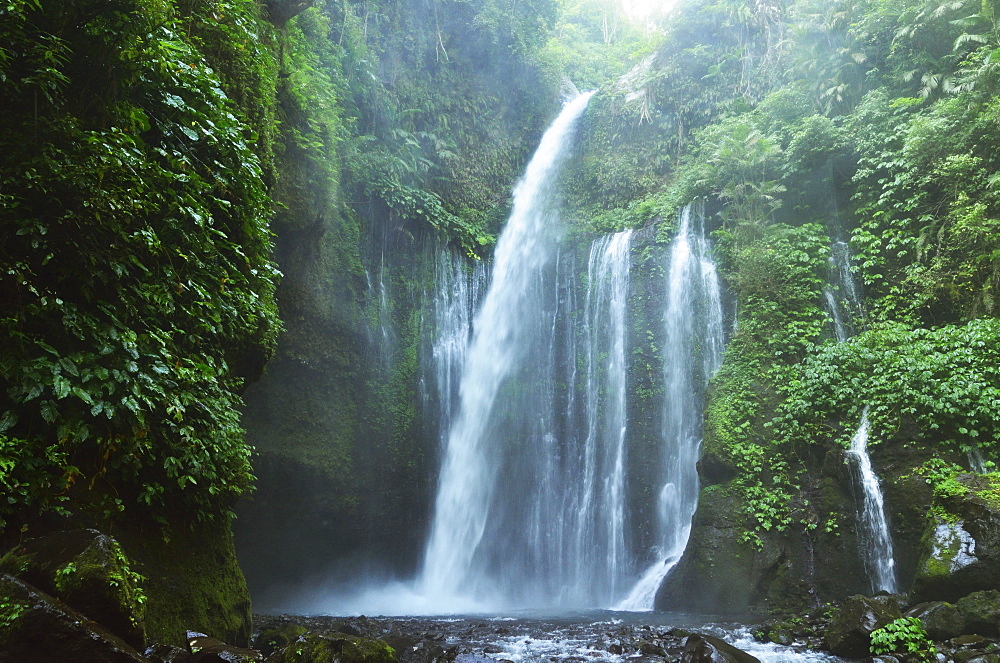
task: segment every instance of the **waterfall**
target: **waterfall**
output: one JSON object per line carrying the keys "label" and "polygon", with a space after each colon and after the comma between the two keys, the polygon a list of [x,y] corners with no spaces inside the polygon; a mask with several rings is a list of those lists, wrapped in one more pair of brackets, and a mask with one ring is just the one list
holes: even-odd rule
{"label": "waterfall", "polygon": [[858,476],[858,481],[863,491],[861,518],[864,529],[861,548],[864,554],[864,559],[873,592],[884,591],[895,594],[897,589],[895,576],[893,546],[885,513],[883,499],[878,479],[873,470],[867,450],[869,431],[868,406],[864,406],[859,427],[852,439],[848,453],[856,459],[855,465]]}
{"label": "waterfall", "polygon": [[665,385],[663,426],[664,461],[662,469],[664,481],[658,495],[657,512],[657,532],[658,548],[655,560],[616,608],[622,610],[653,610],[656,590],[680,558],[688,541],[699,490],[696,466],[699,453],[704,386],[721,364],[724,341],[723,320],[719,282],[703,227],[703,215],[688,205],[681,213],[678,232],[670,248],[665,317],[664,368]]}
{"label": "waterfall", "polygon": [[[873,591],[896,591],[894,572],[894,557],[891,536],[888,529],[880,483],[873,471],[867,448],[869,430],[868,409],[865,405],[859,427],[854,436],[848,454],[855,459],[857,481],[862,493],[862,504],[859,512],[861,529],[859,548]],[[838,343],[846,342],[853,334],[856,325],[855,320],[861,320],[861,297],[851,270],[849,245],[844,241],[836,240],[832,243],[829,260],[831,285],[824,288],[824,296],[833,322],[835,337]],[[834,289],[842,296],[838,299],[834,294]]]}
{"label": "waterfall", "polygon": [[835,339],[839,342],[844,342],[854,334],[855,321],[861,318],[860,294],[851,270],[849,245],[844,241],[836,240],[831,245],[829,261],[830,267],[830,284],[822,290],[833,322]]}
{"label": "waterfall", "polygon": [[586,429],[582,458],[582,479],[577,489],[568,491],[570,513],[574,516],[572,545],[568,553],[575,566],[575,573],[585,584],[573,583],[579,589],[586,587],[588,596],[575,596],[576,601],[589,600],[605,605],[619,592],[618,582],[630,567],[625,537],[626,352],[626,306],[631,230],[595,240],[590,252],[585,310],[586,379],[585,383]]}
{"label": "waterfall", "polygon": [[[521,548],[531,536],[529,523],[533,502],[520,491],[546,489],[523,480],[545,463],[537,457],[537,447],[551,445],[556,433],[554,422],[545,416],[546,385],[554,384],[550,361],[538,361],[552,345],[543,330],[555,323],[544,291],[558,253],[559,221],[555,212],[555,180],[568,153],[577,120],[586,108],[589,93],[570,102],[546,131],[523,176],[515,188],[511,215],[497,243],[492,281],[473,324],[473,335],[466,352],[459,390],[459,407],[449,430],[443,458],[430,533],[418,586],[420,594],[434,599],[446,611],[466,609],[531,592],[550,593],[551,586],[531,584],[537,575],[550,569],[536,567],[531,556],[540,552],[536,547]],[[557,522],[560,518],[551,512],[545,516]],[[516,406],[532,404],[527,413]]]}
{"label": "waterfall", "polygon": [[448,427],[453,419],[459,396],[459,384],[472,326],[473,313],[478,306],[486,279],[485,265],[480,261],[470,270],[462,255],[445,247],[438,247],[435,257],[435,290],[431,299],[432,320],[429,370],[424,370],[423,379],[434,383],[434,403],[429,403],[429,395],[424,396],[427,419],[437,423],[442,449],[446,443]]}

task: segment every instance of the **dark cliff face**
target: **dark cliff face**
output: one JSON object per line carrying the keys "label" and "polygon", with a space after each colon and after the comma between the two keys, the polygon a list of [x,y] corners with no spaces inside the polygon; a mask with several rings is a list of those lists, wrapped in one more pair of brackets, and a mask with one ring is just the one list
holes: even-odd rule
{"label": "dark cliff face", "polygon": [[[395,17],[391,24],[370,20],[358,6],[322,2],[287,23],[287,75],[278,96],[286,128],[277,184],[276,260],[283,275],[277,298],[285,331],[262,379],[247,390],[243,424],[255,449],[256,493],[238,506],[237,546],[253,592],[268,597],[270,587],[300,583],[311,577],[348,579],[361,572],[408,574],[415,570],[426,531],[438,459],[438,430],[423,417],[434,409],[420,362],[426,361],[436,258],[450,243],[454,252],[487,251],[488,234],[500,230],[511,186],[557,101],[554,90],[525,51],[486,55],[482,31],[498,27],[441,20],[434,41],[425,40],[426,12],[409,2],[391,2],[382,9]],[[307,94],[325,94],[319,104]]]}

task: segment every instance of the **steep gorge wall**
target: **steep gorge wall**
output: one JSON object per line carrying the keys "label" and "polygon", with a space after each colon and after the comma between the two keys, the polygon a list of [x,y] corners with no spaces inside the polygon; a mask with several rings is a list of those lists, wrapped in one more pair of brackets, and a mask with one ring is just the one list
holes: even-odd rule
{"label": "steep gorge wall", "polygon": [[277,191],[283,206],[276,219],[276,259],[283,276],[277,299],[285,329],[263,379],[249,389],[243,422],[256,449],[257,493],[240,505],[236,536],[241,560],[256,596],[268,597],[314,576],[346,580],[362,574],[406,574],[415,568],[426,532],[438,461],[436,422],[423,420],[434,409],[421,367],[432,335],[436,258],[448,243],[462,253],[482,252],[504,218],[510,189],[558,99],[552,81],[531,58],[548,9],[540,5],[525,23],[461,20],[467,11],[489,16],[491,3],[435,3],[432,12],[419,3],[395,2],[377,7],[322,2],[287,23],[281,108],[286,129]]}

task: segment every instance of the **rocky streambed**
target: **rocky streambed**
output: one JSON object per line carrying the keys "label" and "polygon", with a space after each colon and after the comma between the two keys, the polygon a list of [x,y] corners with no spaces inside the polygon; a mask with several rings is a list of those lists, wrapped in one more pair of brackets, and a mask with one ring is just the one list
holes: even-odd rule
{"label": "rocky streambed", "polygon": [[399,663],[524,663],[532,662],[569,663],[626,661],[660,663],[665,661],[751,663],[756,660],[772,663],[799,661],[837,661],[835,656],[812,650],[807,643],[784,645],[753,639],[751,629],[735,623],[705,621],[703,616],[592,612],[554,617],[533,617],[527,616],[434,618],[305,617],[288,615],[255,617],[255,645],[265,656],[287,647],[297,640],[306,641],[311,638],[345,639],[358,638],[380,639],[392,647]]}

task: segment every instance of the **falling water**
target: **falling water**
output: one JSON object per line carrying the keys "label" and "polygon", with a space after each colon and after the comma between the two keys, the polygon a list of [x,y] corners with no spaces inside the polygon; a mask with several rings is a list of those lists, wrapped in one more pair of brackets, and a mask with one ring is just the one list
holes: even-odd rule
{"label": "falling water", "polygon": [[656,590],[680,558],[688,541],[699,490],[696,467],[699,451],[704,385],[720,365],[724,346],[723,320],[719,282],[703,227],[703,216],[689,206],[682,211],[679,229],[670,251],[665,318],[666,331],[664,349],[665,386],[663,432],[664,451],[663,484],[658,497],[658,548],[655,561],[632,588],[628,596],[615,607],[622,610],[653,610]]}
{"label": "falling water", "polygon": [[[861,555],[873,590],[895,591],[894,558],[891,536],[888,530],[880,484],[873,471],[867,448],[869,425],[866,407],[863,411],[860,425],[853,438],[849,454],[856,459],[857,478],[862,494],[862,504],[859,512],[862,531],[859,543]],[[851,270],[849,245],[842,241],[833,241],[829,258],[831,286],[824,288],[824,295],[833,322],[835,337],[838,343],[844,343],[851,337],[856,326],[855,321],[861,319],[860,294]],[[834,288],[842,296],[838,299],[834,294]]]}
{"label": "falling water", "polygon": [[[586,381],[583,395],[586,400],[586,435],[583,446],[582,480],[576,489],[568,491],[570,513],[573,517],[571,546],[567,553],[576,567],[574,572],[585,584],[572,583],[578,590],[574,600],[596,600],[606,605],[619,590],[618,582],[630,568],[625,537],[625,509],[626,368],[625,361],[626,306],[631,230],[594,241],[588,264],[588,283],[585,316]],[[583,587],[589,587],[588,596],[578,595]]]}
{"label": "falling water", "polygon": [[[510,410],[510,405],[536,399],[528,371],[540,344],[539,337],[550,314],[540,293],[557,255],[559,222],[555,213],[554,186],[561,164],[568,153],[575,123],[586,107],[590,94],[572,100],[548,129],[515,190],[511,215],[497,245],[491,284],[476,317],[460,383],[460,403],[445,446],[433,519],[419,586],[420,594],[434,597],[444,609],[451,611],[515,595],[529,587],[531,579],[524,571],[533,565],[516,543],[524,538],[531,502],[517,494],[529,485],[517,480],[520,471],[532,469],[517,452],[556,434],[549,421],[525,419]],[[544,593],[551,588],[537,585],[536,590]]]}
{"label": "falling water", "polygon": [[434,388],[434,402],[427,413],[428,419],[436,419],[441,435],[442,447],[447,441],[447,426],[453,419],[459,396],[459,383],[471,332],[473,314],[478,305],[486,278],[485,264],[479,262],[470,270],[466,261],[460,254],[445,247],[438,247],[435,260],[435,289],[432,300],[433,322],[431,333],[433,340],[430,350],[431,358],[430,363]]}
{"label": "falling water", "polygon": [[851,270],[849,245],[845,242],[837,240],[832,243],[829,257],[830,271],[830,284],[824,288],[823,293],[833,322],[835,338],[839,342],[844,342],[854,334],[855,321],[861,319],[860,294]]}
{"label": "falling water", "polygon": [[861,519],[864,526],[864,532],[862,536],[862,549],[864,553],[864,559],[873,591],[885,591],[896,594],[895,566],[892,541],[889,531],[879,481],[874,472],[867,450],[869,431],[868,406],[863,409],[859,427],[852,439],[848,454],[855,457],[859,483],[863,492]]}

